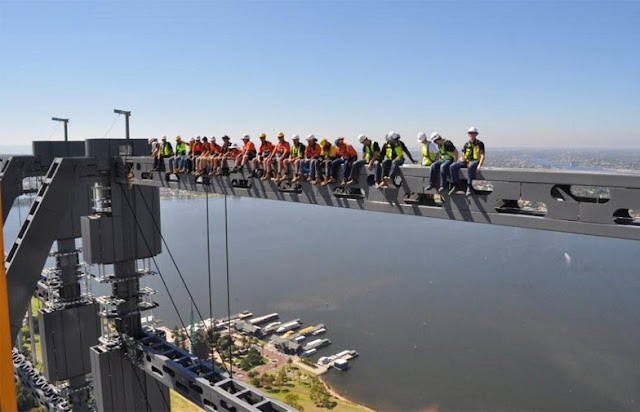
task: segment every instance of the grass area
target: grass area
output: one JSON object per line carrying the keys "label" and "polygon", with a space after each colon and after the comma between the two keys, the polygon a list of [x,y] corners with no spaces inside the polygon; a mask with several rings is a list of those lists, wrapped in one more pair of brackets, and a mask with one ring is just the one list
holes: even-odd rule
{"label": "grass area", "polygon": [[176,412],[185,412],[198,411],[203,410],[198,407],[174,390],[170,390],[170,397],[171,411]]}

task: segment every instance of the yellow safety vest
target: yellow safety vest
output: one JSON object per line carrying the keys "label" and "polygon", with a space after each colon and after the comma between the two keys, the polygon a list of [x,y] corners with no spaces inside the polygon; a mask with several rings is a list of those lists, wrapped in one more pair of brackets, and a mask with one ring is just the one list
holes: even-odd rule
{"label": "yellow safety vest", "polygon": [[466,147],[464,156],[466,160],[470,162],[473,161],[479,160],[480,154],[480,147],[479,143],[482,143],[477,139],[476,138],[475,142],[468,141],[466,145],[464,146]]}
{"label": "yellow safety vest", "polygon": [[446,151],[445,146],[446,143],[449,142],[447,139],[443,139],[443,143],[439,146],[439,150],[441,157],[441,159],[448,160],[455,160],[454,157],[455,157],[455,153],[450,151]]}
{"label": "yellow safety vest", "polygon": [[300,156],[302,155],[304,150],[303,148],[304,146],[303,145],[299,143],[298,145],[293,145],[291,149],[291,153],[290,156],[291,158],[295,158]]}
{"label": "yellow safety vest", "polygon": [[430,166],[436,159],[436,153],[429,150],[430,143],[426,143],[428,144],[422,144],[421,150],[423,159],[422,161],[422,165],[425,166]]}
{"label": "yellow safety vest", "polygon": [[385,146],[385,150],[386,158],[390,159],[394,159],[393,155],[396,154],[396,158],[400,159],[403,158],[403,152],[402,147],[400,144],[396,144],[396,146],[392,147],[390,143],[386,143]]}

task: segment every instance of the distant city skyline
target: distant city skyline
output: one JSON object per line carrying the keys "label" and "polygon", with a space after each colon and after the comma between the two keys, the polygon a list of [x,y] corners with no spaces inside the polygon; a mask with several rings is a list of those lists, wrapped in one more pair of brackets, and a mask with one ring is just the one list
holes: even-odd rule
{"label": "distant city skyline", "polygon": [[640,132],[636,126],[640,105],[640,29],[640,2],[550,2],[496,2],[330,1],[308,2],[279,1],[229,2],[49,2],[3,1],[0,5],[0,42],[5,58],[0,79],[3,97],[0,101],[0,145],[28,145],[31,140],[62,140],[63,128],[50,120],[51,116],[70,117],[70,140],[124,136],[124,118],[116,119],[113,109],[131,110],[131,137],[136,138],[215,135],[229,134],[235,141],[248,132],[256,142],[258,133],[265,132],[274,140],[276,132],[331,138],[344,135],[353,144],[360,132],[380,141],[390,129],[400,133],[407,144],[415,148],[417,132],[439,132],[459,145],[465,142],[467,127],[476,126],[488,147],[640,147]]}

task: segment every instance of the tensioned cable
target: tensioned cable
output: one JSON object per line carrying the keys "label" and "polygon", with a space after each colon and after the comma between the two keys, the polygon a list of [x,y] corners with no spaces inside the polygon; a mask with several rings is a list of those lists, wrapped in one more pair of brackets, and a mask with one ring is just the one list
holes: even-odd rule
{"label": "tensioned cable", "polygon": [[[154,256],[150,256],[153,262],[170,299],[172,305],[184,330],[186,331],[186,326],[181,316],[162,273],[161,274],[160,268]],[[134,218],[134,220],[140,232],[144,242],[148,250],[151,250],[150,246],[143,232],[139,222],[135,213],[127,196],[124,195],[124,189],[120,186],[121,191]],[[192,348],[196,347],[190,336],[188,338]],[[214,343],[214,348],[216,352],[222,359],[222,357],[218,350],[216,345]],[[223,362],[222,367],[227,373],[229,372]],[[149,209],[149,212],[153,219],[155,224],[155,219]],[[143,201],[144,197],[140,191]],[[211,362],[213,366],[213,358]],[[146,204],[146,200],[144,203]],[[148,210],[148,204],[147,207]]]}
{"label": "tensioned cable", "polygon": [[53,130],[49,136],[47,140],[51,140],[52,137],[59,127],[62,122],[56,122],[56,125],[55,125]]}
{"label": "tensioned cable", "polygon": [[[225,229],[225,250],[226,272],[227,294],[227,298],[228,330],[229,336],[232,344],[231,334],[231,325],[230,318],[231,314],[230,305],[230,289],[229,266],[229,258],[228,235],[228,224],[227,201],[227,196],[225,193],[224,198],[224,207]],[[232,349],[232,345],[230,343],[229,348],[230,377],[233,378],[233,370]]]}
{"label": "tensioned cable", "polygon": [[[206,224],[207,228],[206,232],[207,238],[207,260],[208,282],[208,288],[210,324],[209,328],[211,328],[213,323],[212,291],[211,261],[210,240],[210,230],[209,203],[209,199],[208,192],[206,192]],[[213,350],[211,344],[209,344],[210,354],[212,361],[214,357]]]}
{"label": "tensioned cable", "polygon": [[120,116],[120,114],[117,114],[117,115],[113,122],[103,137],[103,139],[107,137],[107,136],[110,132],[114,126],[116,122]]}
{"label": "tensioned cable", "polygon": [[[162,233],[159,225],[154,216],[139,187],[135,186],[138,190],[139,193],[156,229],[157,230],[166,249],[174,265],[183,285],[191,300],[202,323],[206,326],[204,319],[200,310],[194,299],[192,294],[179,268],[171,250]],[[214,344],[215,351],[222,357],[217,348],[217,345]],[[207,330],[208,334],[213,325],[209,325],[211,326]],[[155,258],[154,261],[155,264]]]}

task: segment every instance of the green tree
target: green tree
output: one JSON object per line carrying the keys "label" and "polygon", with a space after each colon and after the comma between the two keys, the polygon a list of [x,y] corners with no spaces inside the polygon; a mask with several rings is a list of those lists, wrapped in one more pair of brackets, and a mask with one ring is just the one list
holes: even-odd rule
{"label": "green tree", "polygon": [[253,347],[248,350],[246,355],[240,362],[240,367],[246,371],[251,369],[256,366],[263,364],[264,361],[260,353]]}
{"label": "green tree", "polygon": [[274,382],[275,386],[279,388],[283,386],[287,383],[287,376],[285,368],[280,368],[277,373]]}
{"label": "green tree", "polygon": [[299,401],[300,399],[298,395],[293,393],[288,393],[285,397],[284,401],[289,405],[301,411],[305,411],[303,406]]}
{"label": "green tree", "polygon": [[275,379],[273,375],[268,373],[264,373],[261,377],[260,379],[261,381],[261,385],[266,388],[269,389],[273,386],[274,382]]}

